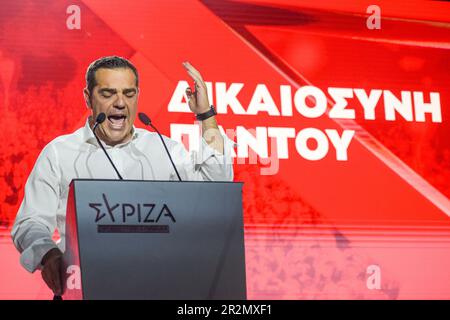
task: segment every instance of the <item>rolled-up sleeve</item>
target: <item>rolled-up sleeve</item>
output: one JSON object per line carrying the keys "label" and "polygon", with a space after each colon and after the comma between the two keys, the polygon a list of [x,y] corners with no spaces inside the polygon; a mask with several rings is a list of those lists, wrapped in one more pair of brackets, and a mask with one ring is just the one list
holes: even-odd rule
{"label": "rolled-up sleeve", "polygon": [[[225,135],[221,134],[224,140],[224,150],[223,154],[208,145],[208,144],[204,138],[201,139],[201,144],[198,150],[195,150],[188,152],[181,143],[173,143],[171,152],[176,166],[183,180],[206,181],[233,181],[234,175],[233,171],[232,154],[235,143]],[[176,174],[171,178],[176,179]]]}
{"label": "rolled-up sleeve", "polygon": [[20,259],[21,264],[27,271],[32,272],[41,267],[41,261],[44,255],[51,249],[57,247],[52,238],[56,225],[56,216],[59,199],[59,176],[58,163],[56,153],[52,145],[47,145],[42,151],[38,158],[25,186],[25,190],[24,197],[18,212],[11,234],[14,244],[21,254]]}

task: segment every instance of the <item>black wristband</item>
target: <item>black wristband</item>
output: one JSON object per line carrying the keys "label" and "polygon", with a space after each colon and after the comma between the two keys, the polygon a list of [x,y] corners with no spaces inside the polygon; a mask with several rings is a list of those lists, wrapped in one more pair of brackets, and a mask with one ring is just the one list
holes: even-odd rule
{"label": "black wristband", "polygon": [[211,117],[216,115],[217,113],[213,105],[211,105],[210,110],[204,113],[198,114],[196,115],[196,119],[200,121],[206,120],[207,119]]}

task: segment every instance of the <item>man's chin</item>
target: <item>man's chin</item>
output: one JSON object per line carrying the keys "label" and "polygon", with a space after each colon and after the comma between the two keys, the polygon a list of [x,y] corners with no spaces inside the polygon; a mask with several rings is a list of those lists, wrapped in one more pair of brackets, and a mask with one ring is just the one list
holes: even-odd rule
{"label": "man's chin", "polygon": [[110,145],[115,145],[127,142],[130,137],[126,132],[114,133],[116,132],[111,133],[111,131],[107,136],[107,143]]}

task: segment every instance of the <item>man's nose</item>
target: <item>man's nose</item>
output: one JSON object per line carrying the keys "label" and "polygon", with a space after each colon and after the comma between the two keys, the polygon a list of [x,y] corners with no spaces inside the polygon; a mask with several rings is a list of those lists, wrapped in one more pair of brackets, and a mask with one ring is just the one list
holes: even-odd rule
{"label": "man's nose", "polygon": [[122,95],[120,94],[116,96],[118,97],[117,98],[114,104],[114,107],[120,109],[126,108],[125,107],[125,101]]}

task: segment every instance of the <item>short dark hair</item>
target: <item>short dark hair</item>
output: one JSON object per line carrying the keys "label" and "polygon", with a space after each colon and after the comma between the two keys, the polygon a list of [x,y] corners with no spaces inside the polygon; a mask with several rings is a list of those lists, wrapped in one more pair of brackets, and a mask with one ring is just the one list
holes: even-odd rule
{"label": "short dark hair", "polygon": [[92,90],[97,84],[95,76],[96,71],[102,68],[109,69],[124,68],[128,68],[132,70],[135,75],[136,79],[136,87],[140,86],[139,85],[139,78],[137,70],[135,66],[128,60],[124,58],[117,56],[107,56],[96,60],[90,64],[87,70],[86,75],[86,86],[90,94],[92,94]]}

